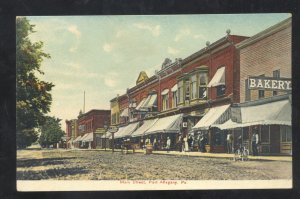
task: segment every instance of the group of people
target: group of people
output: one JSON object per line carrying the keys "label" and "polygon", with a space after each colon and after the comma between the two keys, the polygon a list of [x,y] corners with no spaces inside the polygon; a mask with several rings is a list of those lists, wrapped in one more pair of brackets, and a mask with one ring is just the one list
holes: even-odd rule
{"label": "group of people", "polygon": [[[258,154],[258,149],[259,139],[258,130],[256,126],[253,130],[253,132],[251,140],[252,154],[253,156],[257,156]],[[226,138],[227,146],[227,153],[233,153],[234,151],[233,141],[233,137],[232,133],[228,133]],[[243,146],[242,140],[242,136],[240,135],[237,139],[237,143],[235,145],[240,148]]]}
{"label": "group of people", "polygon": [[161,141],[161,139],[159,139],[156,137],[155,136],[152,143],[150,137],[147,137],[144,142],[143,138],[141,138],[140,143],[140,148],[144,148],[145,146],[150,144],[151,145],[153,146],[153,150],[158,150],[162,148],[164,148],[169,151],[171,147],[171,141],[170,137],[167,137],[166,143],[164,145]]}
{"label": "group of people", "polygon": [[[183,137],[182,135],[179,135],[177,142],[177,149],[181,152],[185,152],[192,151],[196,148],[199,150],[197,151],[205,152],[205,145],[207,144],[207,140],[205,135],[203,133],[199,133],[196,137],[194,134],[187,135]],[[196,147],[197,145],[198,147],[198,148]]]}

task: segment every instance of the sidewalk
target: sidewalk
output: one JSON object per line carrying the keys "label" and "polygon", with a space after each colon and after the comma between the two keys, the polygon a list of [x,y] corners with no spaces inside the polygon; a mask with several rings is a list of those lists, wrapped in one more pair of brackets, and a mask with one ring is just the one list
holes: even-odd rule
{"label": "sidewalk", "polygon": [[[166,151],[153,151],[153,154],[162,155],[166,155],[185,156],[198,157],[217,158],[226,158],[233,159],[234,155],[233,154],[221,153],[212,153],[192,152],[186,152],[170,151],[169,153]],[[251,160],[256,160],[275,161],[292,161],[292,156],[252,156],[250,155],[247,157]],[[137,149],[136,148],[135,153],[145,153],[145,150]],[[94,150],[105,151],[104,149],[82,149],[85,150]],[[120,152],[121,150],[119,149],[115,149],[115,152]],[[106,151],[110,152],[113,150],[111,149],[106,149]],[[129,150],[129,153],[132,153],[132,150]]]}

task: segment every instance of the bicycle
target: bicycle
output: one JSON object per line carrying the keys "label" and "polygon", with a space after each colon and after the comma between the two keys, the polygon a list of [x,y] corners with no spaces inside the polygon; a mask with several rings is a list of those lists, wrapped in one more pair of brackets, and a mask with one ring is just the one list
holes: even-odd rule
{"label": "bicycle", "polygon": [[235,149],[234,156],[234,161],[241,160],[241,161],[245,161],[249,160],[248,158],[249,154],[249,150],[244,146],[240,146],[236,151]]}

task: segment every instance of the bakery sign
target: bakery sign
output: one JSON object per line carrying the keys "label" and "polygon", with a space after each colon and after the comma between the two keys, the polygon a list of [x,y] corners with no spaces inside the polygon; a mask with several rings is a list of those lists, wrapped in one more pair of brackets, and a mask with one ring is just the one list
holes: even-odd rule
{"label": "bakery sign", "polygon": [[248,89],[252,89],[271,90],[276,90],[287,91],[291,91],[292,89],[292,83],[290,78],[284,78],[266,77],[260,77],[262,76],[257,77],[253,77],[249,76],[248,79]]}

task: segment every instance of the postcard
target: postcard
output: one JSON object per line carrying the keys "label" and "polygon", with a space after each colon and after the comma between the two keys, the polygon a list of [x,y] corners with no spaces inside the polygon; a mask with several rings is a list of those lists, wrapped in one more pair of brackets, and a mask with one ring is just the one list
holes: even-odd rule
{"label": "postcard", "polygon": [[176,15],[27,16],[16,16],[16,76],[17,92],[16,99],[17,159],[16,178],[18,191],[63,191],[176,190],[243,189],[292,189],[292,123],[291,44],[292,16],[288,13],[266,13],[262,14],[210,14]]}

